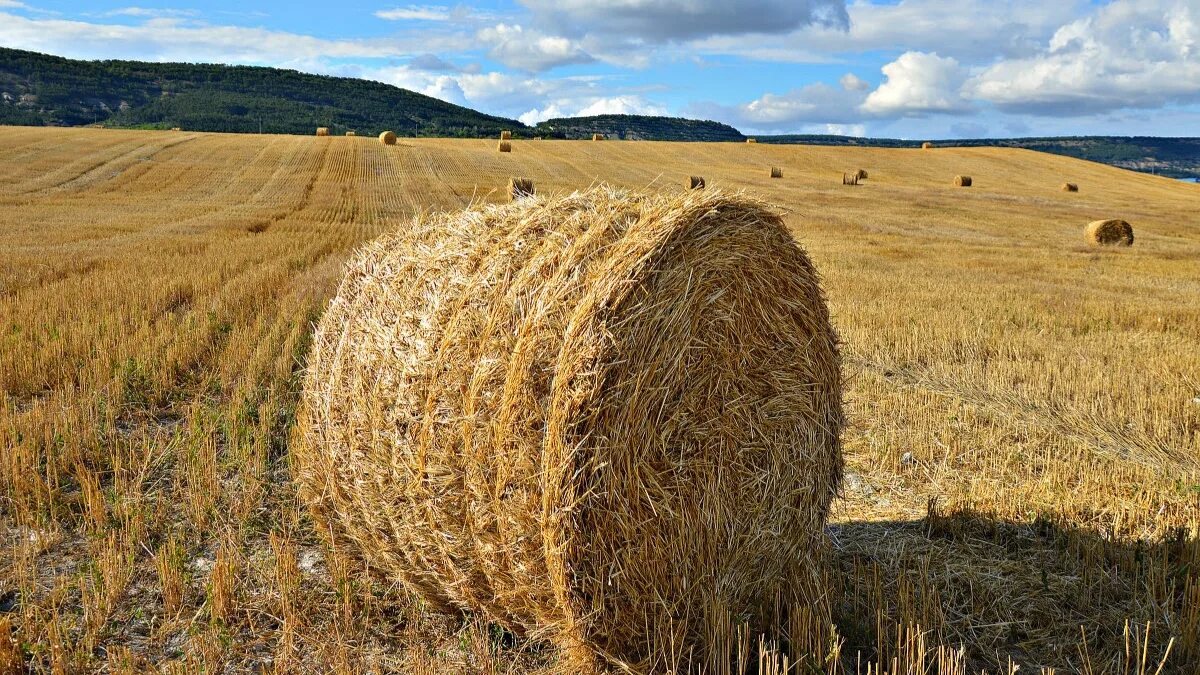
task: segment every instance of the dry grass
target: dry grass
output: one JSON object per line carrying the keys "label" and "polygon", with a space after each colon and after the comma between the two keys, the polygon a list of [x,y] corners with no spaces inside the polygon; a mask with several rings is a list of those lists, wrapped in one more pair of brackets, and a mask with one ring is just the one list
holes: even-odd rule
{"label": "dry grass", "polygon": [[[229,670],[549,673],[562,669],[553,651],[476,621],[436,615],[396,585],[367,576],[342,550],[324,548],[295,496],[289,461],[300,382],[312,332],[353,248],[423,212],[464,206],[518,174],[547,194],[605,182],[669,193],[684,189],[663,178],[703,166],[712,184],[748,190],[790,210],[786,220],[822,274],[846,367],[845,488],[832,510],[830,589],[845,667],[854,673],[856,656],[887,661],[886,673],[931,663],[947,675],[1056,667],[1058,672],[1152,673],[1174,639],[1165,673],[1192,673],[1200,654],[1200,255],[1193,185],[1024,150],[950,148],[919,155],[903,149],[542,141],[500,159],[491,141],[413,139],[400,154],[375,143],[323,143],[310,138],[72,129],[0,129],[0,342],[0,634],[10,624],[22,659],[39,671],[190,672]],[[728,652],[768,673],[804,649],[763,642],[730,626]],[[1080,225],[1109,212],[1138,223],[1137,247],[1090,247],[1080,238]],[[850,191],[829,182],[828,166],[872,166],[871,189]],[[984,187],[954,191],[944,177],[960,173],[989,176]],[[1090,189],[1074,195],[1058,190],[1065,174]],[[762,165],[788,166],[788,181],[770,180]]]}
{"label": "dry grass", "polygon": [[693,176],[688,177],[684,182],[685,189],[694,190],[704,189],[706,184],[703,176]]}
{"label": "dry grass", "polygon": [[535,187],[533,181],[527,178],[519,177],[513,177],[509,179],[508,193],[511,201],[527,198],[535,195]]}

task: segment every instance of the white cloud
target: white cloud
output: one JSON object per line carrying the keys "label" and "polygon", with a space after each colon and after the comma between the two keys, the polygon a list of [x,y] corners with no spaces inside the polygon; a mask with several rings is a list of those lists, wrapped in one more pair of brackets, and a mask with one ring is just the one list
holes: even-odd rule
{"label": "white cloud", "polygon": [[824,127],[824,133],[832,135],[858,137],[862,137],[866,136],[866,128],[864,124],[852,124],[848,125],[838,124],[826,124]]}
{"label": "white cloud", "polygon": [[860,79],[843,77],[839,88],[820,82],[811,84],[779,94],[767,93],[750,102],[735,106],[724,106],[710,103],[692,106],[688,113],[696,116],[720,119],[741,128],[763,131],[792,131],[806,124],[837,125],[847,128],[862,118],[863,114],[859,109],[866,95],[865,89],[859,86]]}
{"label": "white cloud", "polygon": [[105,12],[102,16],[126,16],[144,18],[186,18],[195,17],[199,14],[196,10],[184,9],[146,8],[137,6],[132,6],[115,9]]}
{"label": "white cloud", "polygon": [[736,35],[750,33],[781,33],[812,23],[824,23],[843,27],[848,23],[844,0],[745,0],[735,3],[724,0],[521,0],[533,12],[536,19],[560,33],[571,35],[598,34],[625,36],[652,43],[684,40],[717,35]]}
{"label": "white cloud", "polygon": [[838,80],[843,88],[848,91],[864,91],[870,88],[870,84],[852,73],[847,73]]}
{"label": "white cloud", "polygon": [[595,98],[589,101],[555,101],[540,109],[532,109],[517,118],[526,125],[533,125],[547,119],[563,117],[582,117],[609,114],[667,115],[666,109],[639,96],[615,96]]}
{"label": "white cloud", "polygon": [[1115,0],[1087,17],[1063,25],[1052,37],[1044,51],[1032,57],[997,62],[967,84],[970,94],[1008,109],[1042,114],[1079,115],[1124,108],[1159,108],[1169,104],[1200,101],[1200,6],[1193,0]]}
{"label": "white cloud", "polygon": [[863,111],[875,115],[889,116],[918,115],[937,112],[943,113],[965,111],[969,106],[959,93],[966,76],[966,71],[953,57],[939,57],[936,53],[906,52],[894,61],[881,68],[886,79],[877,89],[869,94],[862,105]]}
{"label": "white cloud", "polygon": [[446,21],[451,18],[450,8],[443,6],[423,6],[409,5],[409,6],[377,11],[373,14],[378,18],[397,21],[402,20]]}
{"label": "white cloud", "polygon": [[548,35],[516,25],[500,24],[482,29],[477,34],[478,39],[483,43],[491,45],[489,52],[490,57],[510,67],[534,72],[538,72],[569,64],[589,62],[595,60],[577,45],[567,38]]}

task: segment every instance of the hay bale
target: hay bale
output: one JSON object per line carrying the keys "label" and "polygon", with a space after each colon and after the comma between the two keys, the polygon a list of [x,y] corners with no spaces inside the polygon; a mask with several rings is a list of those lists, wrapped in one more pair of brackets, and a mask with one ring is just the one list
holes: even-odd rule
{"label": "hay bale", "polygon": [[602,661],[640,673],[722,659],[732,615],[747,623],[751,635],[771,625],[777,601],[816,603],[818,558],[828,508],[842,476],[840,360],[818,276],[777,212],[748,197],[709,192],[642,198],[602,187],[552,200],[531,199],[454,214],[424,216],[360,250],[315,332],[306,379],[295,475],[322,533],[439,609],[472,611],[521,635],[553,641],[576,672]]}
{"label": "hay bale", "polygon": [[354,137],[356,136],[356,132],[354,131],[347,131],[345,134],[346,137]]}
{"label": "hay bale", "polygon": [[856,173],[842,173],[842,185],[851,185],[855,186],[859,185],[859,179]]}
{"label": "hay bale", "polygon": [[502,130],[500,134],[500,140],[510,140],[512,137],[511,131],[507,130]]}
{"label": "hay bale", "polygon": [[379,140],[382,144],[387,145],[395,145],[397,141],[397,135],[392,131],[388,130],[383,132],[379,136]]}
{"label": "hay bale", "polygon": [[771,167],[770,172],[770,178],[782,178],[783,176],[782,167]]}
{"label": "hay bale", "polygon": [[860,180],[864,180],[868,178],[868,172],[860,168],[855,172],[855,176]]}
{"label": "hay bale", "polygon": [[504,153],[510,153],[512,149],[510,141],[505,140],[501,140],[498,144],[498,151]]}
{"label": "hay bale", "polygon": [[1094,244],[1102,245],[1131,246],[1134,242],[1134,235],[1132,227],[1128,222],[1120,219],[1097,220],[1088,224],[1085,231],[1087,239]]}
{"label": "hay bale", "polygon": [[1068,182],[1061,185],[1061,190],[1067,192],[1078,192],[1079,189],[1077,184]]}
{"label": "hay bale", "polygon": [[968,187],[972,186],[972,179],[970,176],[958,175],[954,179],[954,185],[958,187]]}
{"label": "hay bale", "polygon": [[605,140],[605,136],[602,134],[597,133],[593,133],[592,136],[592,141],[601,141]]}
{"label": "hay bale", "polygon": [[700,176],[690,176],[685,181],[685,187],[690,190],[696,190],[705,188],[706,183],[704,178]]}
{"label": "hay bale", "polygon": [[524,198],[534,196],[535,192],[534,184],[531,179],[518,177],[511,177],[509,183],[509,191],[510,201],[515,201]]}
{"label": "hay bale", "polygon": [[329,128],[325,127],[317,127],[316,132],[316,136],[322,137],[330,135]]}
{"label": "hay bale", "polygon": [[170,131],[176,131],[174,132],[182,131],[181,127],[174,127],[170,129],[172,130]]}
{"label": "hay bale", "polygon": [[757,140],[754,138],[747,138],[746,141],[747,144],[756,144]]}
{"label": "hay bale", "polygon": [[921,149],[932,149],[934,145],[930,142],[923,142],[921,146]]}

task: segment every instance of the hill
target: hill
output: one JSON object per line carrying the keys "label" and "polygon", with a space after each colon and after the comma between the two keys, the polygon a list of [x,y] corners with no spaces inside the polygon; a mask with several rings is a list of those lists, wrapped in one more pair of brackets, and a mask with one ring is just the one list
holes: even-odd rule
{"label": "hill", "polygon": [[549,119],[538,124],[534,129],[535,134],[557,138],[574,139],[589,139],[595,133],[604,134],[608,139],[637,140],[706,141],[742,141],[746,138],[734,127],[714,121],[685,119],[675,117],[611,114],[598,116]]}
{"label": "hill", "polygon": [[139,128],[182,128],[201,131],[311,134],[316,126],[328,126],[335,135],[350,130],[366,135],[389,129],[406,136],[493,136],[503,129],[525,128],[519,121],[492,116],[390,85],[367,80],[313,75],[291,70],[260,67],[125,61],[82,61],[0,47],[0,124],[44,126],[100,125]]}
{"label": "hill", "polygon": [[[999,147],[1022,148],[1083,159],[1148,173],[1154,173],[1176,178],[1200,179],[1200,138],[1087,136],[1083,137],[1040,137],[1005,139],[958,139],[933,141],[936,147]],[[757,137],[763,143],[879,147],[919,147],[922,141],[821,135],[777,135]]]}

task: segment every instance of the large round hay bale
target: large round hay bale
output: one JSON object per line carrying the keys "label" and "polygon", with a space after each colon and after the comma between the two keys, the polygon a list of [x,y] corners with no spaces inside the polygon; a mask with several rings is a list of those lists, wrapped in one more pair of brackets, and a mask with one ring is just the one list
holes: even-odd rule
{"label": "large round hay bale", "polygon": [[930,142],[923,142],[921,145],[921,149],[932,149],[934,145]]}
{"label": "large round hay bale", "polygon": [[578,671],[599,661],[642,672],[662,672],[673,655],[699,665],[723,657],[731,621],[745,621],[752,631],[769,628],[777,601],[814,602],[823,526],[842,474],[839,354],[817,274],[776,211],[746,197],[704,191],[652,198],[599,188],[556,199],[533,198],[456,213],[422,217],[360,250],[315,332],[304,389],[303,442],[295,451],[297,481],[324,533],[437,608],[474,611],[514,632],[555,642]]}
{"label": "large round hay bale", "polygon": [[859,168],[861,169],[857,169],[854,175],[859,180],[864,180],[868,178],[868,173],[866,170]]}
{"label": "large round hay bale", "polygon": [[971,176],[960,175],[956,175],[954,181],[954,185],[958,187],[971,187],[973,182]]}
{"label": "large round hay bale", "polygon": [[511,142],[507,140],[502,140],[498,142],[498,151],[504,153],[510,153],[512,149]]}
{"label": "large round hay bale", "polygon": [[512,137],[511,131],[507,130],[502,130],[500,134],[500,140],[510,140]]}
{"label": "large round hay bale", "polygon": [[397,141],[397,135],[392,131],[388,130],[383,132],[379,136],[379,140],[382,144],[387,145],[395,145]]}
{"label": "large round hay bale", "polygon": [[1078,192],[1079,189],[1077,184],[1068,182],[1063,183],[1061,187],[1062,191],[1071,192]]}
{"label": "large round hay bale", "polygon": [[329,136],[330,132],[328,127],[316,127],[316,136],[322,137]]}
{"label": "large round hay bale", "polygon": [[1134,235],[1132,227],[1128,222],[1120,219],[1097,220],[1088,224],[1085,231],[1088,240],[1094,244],[1105,245],[1132,246],[1134,240]]}
{"label": "large round hay bale", "polygon": [[782,167],[770,167],[770,178],[782,178],[783,176]]}

